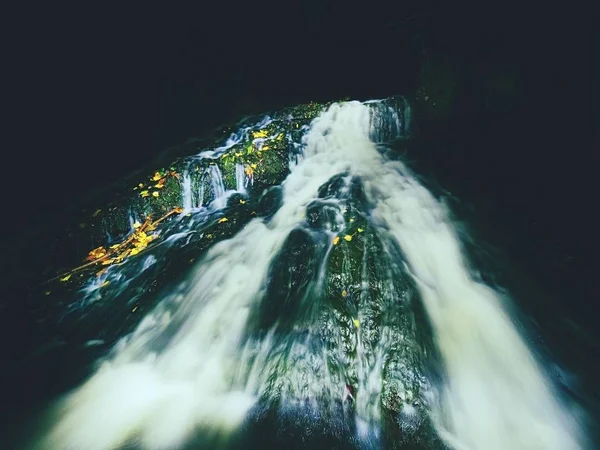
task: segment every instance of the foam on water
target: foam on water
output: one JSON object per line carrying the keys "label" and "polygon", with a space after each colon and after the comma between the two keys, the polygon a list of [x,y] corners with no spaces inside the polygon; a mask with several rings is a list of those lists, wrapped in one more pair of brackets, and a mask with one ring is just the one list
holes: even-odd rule
{"label": "foam on water", "polygon": [[[114,448],[134,440],[145,449],[178,448],[198,429],[227,434],[238,426],[268,384],[264,377],[277,342],[270,333],[262,341],[253,365],[245,363],[245,332],[249,318],[263,296],[269,267],[292,229],[302,221],[306,205],[317,196],[318,188],[333,176],[345,172],[360,176],[373,207],[373,221],[382,232],[392,233],[404,253],[430,319],[444,364],[446,376],[439,401],[433,403],[431,413],[441,435],[452,447],[479,450],[568,450],[581,448],[576,424],[554,395],[550,383],[501,305],[499,296],[492,289],[472,279],[456,233],[443,206],[431,195],[401,163],[385,159],[372,141],[375,109],[357,102],[335,104],[313,122],[304,140],[304,154],[292,159],[290,176],[283,183],[283,204],[268,223],[255,218],[234,237],[213,246],[199,264],[184,292],[165,299],[141,322],[136,330],[117,345],[113,355],[91,378],[62,401],[42,448],[93,450]],[[378,402],[382,379],[380,355],[374,365],[362,358],[359,341],[357,361],[362,389],[356,393],[357,429],[364,439],[376,439]],[[324,355],[312,354],[309,340],[297,340],[288,352],[317,361],[314,366],[292,366],[287,374],[292,391],[295,381],[311,379],[313,391],[339,397],[346,394],[333,380],[328,379]],[[210,167],[213,191],[223,199],[225,188],[217,165]],[[403,426],[410,427],[416,410],[407,402],[399,409]],[[388,133],[400,131],[400,125],[389,126]],[[315,373],[299,373],[317,367]],[[239,139],[233,135],[229,146]],[[400,118],[391,116],[396,125]]]}

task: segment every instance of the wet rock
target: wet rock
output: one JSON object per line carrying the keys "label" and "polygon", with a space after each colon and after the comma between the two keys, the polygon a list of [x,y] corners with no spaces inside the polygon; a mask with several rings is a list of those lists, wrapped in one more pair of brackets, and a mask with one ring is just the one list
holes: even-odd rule
{"label": "wet rock", "polygon": [[342,229],[343,221],[343,217],[340,206],[338,204],[331,202],[325,202],[321,200],[315,200],[308,205],[306,209],[306,221],[312,228],[337,232]]}
{"label": "wet rock", "polygon": [[258,216],[261,217],[269,218],[273,216],[281,206],[282,201],[283,197],[283,189],[279,186],[273,186],[265,190],[264,190],[258,201],[258,203],[256,211]]}
{"label": "wet rock", "polygon": [[315,276],[317,267],[315,243],[310,234],[301,229],[295,229],[289,235],[279,253],[275,258],[268,277],[268,286],[266,295],[260,307],[260,321],[263,327],[269,328],[276,323],[281,327],[285,328],[293,324],[298,324],[302,322],[301,315],[306,316],[311,314],[310,308],[305,307],[304,300],[308,293]]}

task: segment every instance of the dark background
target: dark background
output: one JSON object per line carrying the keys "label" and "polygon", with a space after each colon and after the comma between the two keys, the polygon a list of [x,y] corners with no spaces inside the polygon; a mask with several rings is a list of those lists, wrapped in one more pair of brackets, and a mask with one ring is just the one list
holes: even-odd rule
{"label": "dark background", "polygon": [[[453,154],[440,153],[439,160],[469,188],[478,191],[508,215],[521,215],[530,226],[522,229],[541,248],[552,248],[573,263],[567,268],[581,279],[592,279],[597,242],[596,177],[598,158],[598,33],[591,12],[580,5],[535,7],[508,3],[475,7],[454,3],[443,6],[429,2],[346,2],[330,0],[283,3],[269,0],[260,2],[213,2],[186,10],[162,7],[39,6],[5,15],[7,29],[3,59],[3,129],[2,182],[5,204],[0,241],[12,243],[32,227],[43,227],[59,218],[66,221],[83,196],[146,165],[162,150],[252,113],[260,113],[298,103],[346,98],[367,99],[415,92],[422,84],[422,69],[433,54],[459,69],[459,93],[453,109],[442,118],[421,117],[421,133],[441,148],[452,141]],[[490,100],[482,94],[487,80],[510,71],[515,86],[507,103],[500,94]]]}
{"label": "dark background", "polygon": [[[545,8],[504,3],[499,6],[438,5],[425,2],[364,2],[359,4],[330,0],[285,3],[267,0],[259,3],[215,2],[187,10],[162,7],[39,6],[5,15],[5,50],[2,57],[3,122],[2,187],[4,206],[1,241],[10,245],[33,228],[43,227],[59,218],[67,220],[85,194],[121,178],[151,161],[161,150],[253,113],[260,113],[298,103],[346,98],[367,99],[414,92],[422,85],[422,69],[433,54],[459,69],[459,93],[453,109],[444,117],[420,117],[421,134],[435,146],[452,145],[452,153],[441,152],[438,159],[453,176],[464,181],[464,192],[475,191],[489,200],[498,217],[519,217],[521,238],[527,237],[531,244],[530,253],[547,252],[571,278],[569,289],[581,289],[583,316],[594,313],[600,295],[591,281],[595,278],[597,238],[598,88],[598,36],[591,12],[579,6]],[[508,102],[500,95],[491,100],[482,93],[487,80],[510,71],[515,86]],[[560,281],[551,270],[538,275],[560,285]]]}
{"label": "dark background", "polygon": [[[409,92],[417,87],[424,50],[446,53],[458,64],[471,67],[507,64],[517,68],[522,91],[520,102],[506,117],[526,121],[536,145],[517,144],[522,138],[509,125],[498,125],[503,132],[512,134],[521,159],[511,162],[512,169],[540,179],[537,195],[544,198],[555,183],[578,172],[577,179],[587,176],[592,150],[591,134],[599,116],[591,109],[594,89],[591,83],[598,56],[597,38],[590,14],[580,7],[555,9],[510,5],[476,7],[449,5],[442,7],[424,2],[350,2],[312,0],[286,4],[269,0],[261,2],[213,2],[191,9],[140,7],[116,8],[39,6],[7,18],[9,25],[3,72],[8,76],[3,86],[7,138],[3,157],[5,182],[10,180],[10,202],[24,222],[39,218],[57,207],[74,201],[81,193],[127,174],[167,146],[177,144],[244,115],[301,102],[349,97],[363,99]],[[473,129],[469,121],[483,114],[466,92],[466,108],[457,119]],[[539,159],[544,159],[544,171],[530,169],[541,167]]]}

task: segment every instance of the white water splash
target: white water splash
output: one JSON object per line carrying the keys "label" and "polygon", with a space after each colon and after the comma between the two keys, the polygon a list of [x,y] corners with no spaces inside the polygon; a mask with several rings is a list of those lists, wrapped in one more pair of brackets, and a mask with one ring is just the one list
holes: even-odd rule
{"label": "white water splash", "polygon": [[375,213],[384,220],[399,243],[408,261],[436,335],[439,348],[444,361],[446,374],[440,408],[434,411],[438,424],[457,448],[489,450],[553,450],[580,449],[575,424],[553,394],[551,385],[501,305],[500,296],[490,288],[473,280],[470,275],[457,235],[442,205],[398,163],[387,163],[381,172],[376,186],[378,201]]}
{"label": "white water splash", "polygon": [[[402,163],[386,160],[367,136],[377,136],[377,131],[370,128],[369,116],[374,111],[358,103],[348,103],[341,106],[334,105],[313,123],[309,138],[318,153],[314,159],[323,158],[323,166],[312,175],[321,174],[329,163],[339,174],[344,167],[362,178],[368,198],[374,204],[373,219],[383,232],[391,232],[404,252],[432,323],[447,374],[439,404],[433,406],[431,412],[441,436],[452,448],[478,450],[574,450],[584,448],[578,423],[555,395],[550,381],[502,307],[500,295],[488,287],[472,279],[456,232],[444,207],[409,172]],[[365,433],[377,410],[367,406],[368,401],[377,397],[381,381],[380,373],[362,371],[362,387],[376,386],[371,392],[357,392],[357,428]],[[330,381],[319,372],[314,381],[323,390]],[[400,407],[403,415],[411,416],[411,404],[407,402]],[[345,148],[342,156],[325,149]]]}
{"label": "white water splash", "polygon": [[[65,399],[60,406],[56,424],[43,443],[45,449],[61,449],[99,450],[117,447],[136,437],[147,448],[160,449],[177,447],[187,440],[197,427],[227,432],[239,423],[254,401],[252,397],[231,385],[241,350],[240,342],[249,312],[260,298],[261,291],[270,263],[291,230],[302,220],[305,207],[316,195],[319,187],[332,176],[344,170],[348,164],[348,154],[353,156],[357,165],[363,160],[361,148],[369,139],[351,130],[363,130],[353,122],[356,117],[346,116],[348,122],[335,142],[322,135],[327,131],[318,127],[306,140],[306,159],[291,168],[291,173],[283,184],[284,192],[283,205],[266,227],[262,220],[255,219],[233,238],[219,243],[210,250],[191,281],[191,286],[186,294],[177,300],[174,314],[161,305],[143,320],[133,334],[119,343],[114,358],[106,363],[84,384]],[[216,197],[224,198],[225,190],[219,168],[213,164],[210,168],[212,187]],[[173,336],[168,326],[176,319],[178,326]],[[156,344],[166,340],[167,344],[157,349]]]}
{"label": "white water splash", "polygon": [[[549,381],[503,309],[499,295],[490,288],[472,280],[456,233],[443,206],[409,172],[402,163],[382,160],[374,145],[364,145],[365,163],[358,171],[365,181],[366,192],[376,206],[373,214],[397,239],[409,263],[434,330],[447,375],[440,406],[433,413],[444,436],[457,448],[480,450],[566,450],[581,448],[576,423],[554,395]],[[345,106],[359,116],[364,115],[364,106],[355,104]],[[367,127],[362,129],[366,136],[371,130]]]}
{"label": "white water splash", "polygon": [[[475,450],[579,450],[575,426],[553,394],[551,386],[504,311],[495,292],[471,279],[455,232],[442,206],[412,177],[401,163],[386,161],[369,138],[372,110],[363,104],[352,102],[333,106],[315,121],[306,137],[305,155],[297,160],[284,184],[283,204],[268,225],[256,218],[235,236],[212,247],[189,282],[190,286],[184,293],[165,300],[143,320],[133,334],[120,342],[112,359],[62,403],[55,425],[44,442],[44,449],[102,450],[116,447],[136,438],[144,448],[163,449],[181,446],[198,428],[226,433],[238,426],[264,385],[259,365],[268,362],[259,358],[253,367],[242,366],[244,332],[250,312],[261,299],[268,268],[290,231],[302,220],[305,207],[316,195],[319,187],[333,176],[346,171],[362,177],[368,197],[375,206],[374,219],[393,234],[404,251],[436,333],[447,374],[440,406],[431,411],[450,446]],[[371,396],[357,393],[358,429],[369,435],[369,421],[374,421]],[[376,399],[382,374],[361,361],[361,384],[371,386]],[[218,167],[213,164],[210,175],[215,198],[224,198],[225,190]],[[300,380],[299,367],[290,367],[290,380]],[[321,379],[321,387],[313,382],[312,388],[330,389],[330,381]],[[402,405],[401,414],[412,415],[411,404]],[[300,341],[293,351],[302,355],[306,349]],[[263,341],[265,356],[271,341]]]}

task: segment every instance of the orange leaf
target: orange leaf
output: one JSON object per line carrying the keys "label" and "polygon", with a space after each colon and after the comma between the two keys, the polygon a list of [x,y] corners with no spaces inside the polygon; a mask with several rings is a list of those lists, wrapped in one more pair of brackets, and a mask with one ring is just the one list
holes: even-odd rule
{"label": "orange leaf", "polygon": [[107,252],[105,248],[101,246],[97,248],[90,251],[87,256],[86,260],[91,261],[101,258],[107,254]]}

